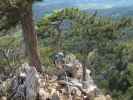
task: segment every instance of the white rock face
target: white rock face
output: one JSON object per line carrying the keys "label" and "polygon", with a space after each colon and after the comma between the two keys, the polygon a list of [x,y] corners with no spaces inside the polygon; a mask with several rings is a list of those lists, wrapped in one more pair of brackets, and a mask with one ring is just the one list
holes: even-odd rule
{"label": "white rock face", "polygon": [[69,77],[72,79],[70,80],[72,84],[77,85],[81,87],[83,87],[83,83],[85,85],[85,89],[87,93],[91,92],[96,90],[97,88],[96,84],[95,84],[93,79],[90,74],[91,74],[91,70],[87,69],[86,70],[86,81],[82,81],[83,77],[83,67],[81,62],[79,62],[73,54],[70,54],[65,57],[65,62],[66,64],[64,65],[68,65],[65,67],[72,67],[72,77]]}
{"label": "white rock face", "polygon": [[86,71],[86,79],[87,79],[85,83],[87,84],[87,87],[88,93],[95,90],[96,89],[97,89],[96,83],[95,85],[93,78],[92,80],[92,78],[90,74],[91,74],[91,72],[88,68]]}

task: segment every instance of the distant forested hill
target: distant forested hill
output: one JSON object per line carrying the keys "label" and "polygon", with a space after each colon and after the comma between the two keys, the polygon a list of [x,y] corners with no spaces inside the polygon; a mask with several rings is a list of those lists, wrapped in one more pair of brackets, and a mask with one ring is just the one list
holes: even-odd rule
{"label": "distant forested hill", "polygon": [[88,12],[94,12],[96,10],[98,11],[98,15],[107,16],[117,17],[126,16],[133,16],[133,6],[127,6],[125,7],[124,5],[120,7],[115,7],[117,6],[109,8],[105,8],[103,4],[103,7],[98,7],[98,8],[93,5],[92,5],[88,3],[84,1],[86,0],[83,0],[82,2],[78,2],[80,1],[82,0],[77,0],[79,1],[77,2],[73,0],[66,0],[68,1],[64,0],[60,1],[60,0],[55,1],[51,0],[47,1],[49,0],[45,0],[45,2],[38,3],[33,6],[34,16],[35,14],[35,19],[39,19],[43,16],[49,14],[54,11],[57,10],[65,8],[72,8],[72,7],[76,8],[80,8],[80,9],[85,11]]}
{"label": "distant forested hill", "polygon": [[117,7],[108,9],[100,10],[99,11],[100,14],[106,16],[113,16],[117,17],[126,16],[133,16],[133,6],[129,6],[125,7]]}
{"label": "distant forested hill", "polygon": [[64,8],[68,8],[66,7],[70,8],[71,7],[75,7],[74,4],[75,3],[69,2],[62,2],[64,1],[60,2],[52,2],[51,0],[51,3],[44,4],[46,3],[44,2],[36,4],[33,6],[33,10],[35,15],[35,19],[38,19],[45,15],[49,14],[54,11],[57,10]]}

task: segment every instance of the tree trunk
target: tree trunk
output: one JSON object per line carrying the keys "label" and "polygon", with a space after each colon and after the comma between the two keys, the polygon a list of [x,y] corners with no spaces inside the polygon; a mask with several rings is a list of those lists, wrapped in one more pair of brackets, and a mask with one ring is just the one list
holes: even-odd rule
{"label": "tree trunk", "polygon": [[82,55],[84,56],[83,59],[82,64],[83,62],[83,88],[86,89],[87,87],[86,82],[85,84],[86,80],[86,69],[87,71],[86,64],[86,59],[87,59],[86,55]]}
{"label": "tree trunk", "polygon": [[38,53],[37,48],[37,33],[35,32],[34,23],[32,16],[32,5],[29,6],[25,8],[28,8],[24,10],[23,15],[21,15],[21,21],[23,34],[25,45],[25,49],[26,55],[27,55],[29,59],[29,63],[30,65],[35,67],[36,68],[38,72],[42,72],[41,65],[41,64]]}

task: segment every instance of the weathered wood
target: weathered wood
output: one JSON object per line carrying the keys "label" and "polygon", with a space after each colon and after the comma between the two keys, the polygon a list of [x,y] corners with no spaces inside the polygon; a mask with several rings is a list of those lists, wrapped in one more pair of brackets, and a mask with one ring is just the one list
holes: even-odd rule
{"label": "weathered wood", "polygon": [[38,81],[39,79],[39,75],[35,68],[33,67],[31,67],[27,64],[23,64],[22,67],[18,73],[18,74],[14,80],[13,79],[12,88],[12,92],[13,90],[11,97],[10,95],[10,100],[36,100],[37,95],[39,90],[39,85]]}

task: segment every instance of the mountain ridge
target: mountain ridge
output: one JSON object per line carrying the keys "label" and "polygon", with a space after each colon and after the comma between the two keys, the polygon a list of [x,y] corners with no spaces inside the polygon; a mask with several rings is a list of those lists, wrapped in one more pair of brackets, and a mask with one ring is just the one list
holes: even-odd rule
{"label": "mountain ridge", "polygon": [[[98,13],[98,15],[105,16],[117,17],[128,16],[133,16],[133,6],[128,6],[124,7],[116,7],[104,9],[96,9],[92,8],[86,9],[88,8],[84,9],[80,9],[83,11],[88,12],[92,12],[97,11]],[[53,11],[65,8],[73,8],[71,7],[75,8],[79,8],[74,4],[70,4],[70,2],[65,3],[63,2],[61,3],[57,3],[57,5],[52,5],[51,7],[51,4],[48,6],[41,4],[43,5],[37,5],[33,6],[34,15],[35,19],[39,19],[48,14],[52,13]]]}

